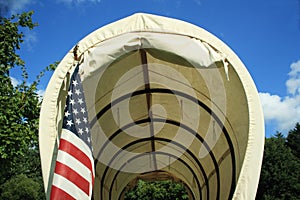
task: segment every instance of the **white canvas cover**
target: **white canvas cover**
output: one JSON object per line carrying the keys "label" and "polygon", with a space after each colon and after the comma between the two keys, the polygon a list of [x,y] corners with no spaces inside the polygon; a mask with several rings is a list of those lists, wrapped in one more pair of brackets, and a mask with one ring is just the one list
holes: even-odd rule
{"label": "white canvas cover", "polygon": [[171,179],[181,182],[187,187],[191,199],[255,199],[262,159],[264,139],[264,124],[261,106],[255,85],[244,65],[230,48],[214,36],[203,29],[183,21],[154,15],[138,13],[98,29],[80,41],[76,51],[77,59],[74,58],[74,47],[63,59],[55,71],[49,83],[42,103],[39,134],[43,176],[46,192],[49,192],[53,168],[61,126],[69,78],[76,65],[80,64],[80,72],[85,94],[92,134],[96,172],[94,191],[94,199],[122,199],[125,191],[134,186],[138,179],[151,180]]}

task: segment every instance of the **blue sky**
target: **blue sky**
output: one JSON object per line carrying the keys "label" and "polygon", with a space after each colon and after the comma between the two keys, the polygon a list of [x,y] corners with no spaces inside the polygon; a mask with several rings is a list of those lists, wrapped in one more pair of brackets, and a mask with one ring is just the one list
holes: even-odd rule
{"label": "blue sky", "polygon": [[[215,35],[233,49],[247,67],[259,91],[264,110],[267,136],[273,135],[278,131],[284,133],[293,128],[296,122],[300,122],[300,0],[229,0],[225,1],[209,0],[46,0],[42,1],[32,0],[0,0],[0,6],[6,5],[8,9],[7,14],[25,11],[34,10],[33,20],[40,25],[32,31],[25,31],[26,37],[20,53],[25,62],[32,80],[46,66],[61,59],[77,42],[93,31],[109,23],[138,12],[150,13],[180,19],[192,23],[205,29]],[[50,72],[42,80],[40,87],[41,92],[45,89],[51,76]],[[10,75],[18,81],[19,74],[18,70],[13,70]]]}

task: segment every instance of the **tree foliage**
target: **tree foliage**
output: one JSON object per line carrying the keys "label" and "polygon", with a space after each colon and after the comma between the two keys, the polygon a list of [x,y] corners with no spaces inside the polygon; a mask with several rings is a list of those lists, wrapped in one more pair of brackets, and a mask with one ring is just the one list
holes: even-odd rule
{"label": "tree foliage", "polygon": [[125,200],[189,200],[188,195],[186,189],[183,185],[179,183],[173,182],[171,180],[161,181],[156,181],[146,182],[142,180],[139,180],[136,186],[125,194]]}
{"label": "tree foliage", "polygon": [[265,146],[264,155],[261,173],[256,199],[273,200],[286,200],[284,199],[294,200],[299,199],[300,193],[300,162],[298,158],[294,156],[291,149],[287,146],[286,139],[281,133],[277,133],[274,137],[266,138]]}
{"label": "tree foliage", "polygon": [[300,124],[298,123],[297,123],[294,129],[289,131],[289,133],[287,137],[287,143],[286,141],[287,146],[291,149],[292,153],[299,159],[300,159]]}
{"label": "tree foliage", "polygon": [[1,26],[0,27],[0,54],[1,76],[8,77],[9,75],[9,70],[15,66],[24,66],[25,64],[24,62],[17,53],[21,46],[21,43],[23,43],[24,33],[19,28],[24,28],[33,29],[37,24],[32,22],[32,16],[33,12],[31,12],[14,15],[9,18],[0,17],[0,22]]}
{"label": "tree foliage", "polygon": [[9,200],[40,200],[41,197],[39,193],[41,185],[32,179],[23,174],[21,174],[13,177],[0,186],[2,191],[0,195],[1,200],[2,199]]}
{"label": "tree foliage", "polygon": [[[37,90],[38,79],[30,84],[27,82],[28,76],[24,61],[20,57],[18,53],[24,40],[24,34],[21,30],[28,29],[33,29],[37,24],[32,21],[32,12],[25,13],[14,15],[8,18],[1,17],[0,20],[0,103],[0,167],[0,186],[1,199],[10,199],[6,190],[11,187],[16,187],[9,190],[12,193],[16,192],[20,194],[15,194],[15,199],[35,199],[36,194],[32,192],[33,188],[37,193],[41,192],[36,185],[42,186],[41,175],[41,170],[39,157],[38,140],[38,122],[40,106],[40,102]],[[22,80],[17,85],[13,85],[10,74],[10,70],[17,67],[22,71]],[[29,193],[33,193],[28,198],[24,197]],[[22,191],[22,187],[29,191]],[[40,196],[38,199],[42,199]],[[14,191],[14,189],[19,191]]]}
{"label": "tree foliage", "polygon": [[[5,176],[0,176],[5,179],[9,177],[9,172],[17,161],[29,148],[33,148],[37,146],[36,140],[38,123],[39,109],[38,105],[39,101],[36,91],[36,83],[29,85],[26,83],[27,75],[24,62],[17,53],[17,50],[20,49],[20,45],[23,41],[24,34],[19,29],[20,27],[32,29],[35,25],[31,19],[32,12],[14,15],[10,18],[0,18],[0,78],[1,82],[0,87],[0,103],[1,107],[0,112],[0,122],[1,126],[0,133],[0,149],[1,169],[5,169]],[[17,66],[20,66],[23,73],[23,79],[21,83],[16,86],[13,86],[10,75],[10,69]]]}

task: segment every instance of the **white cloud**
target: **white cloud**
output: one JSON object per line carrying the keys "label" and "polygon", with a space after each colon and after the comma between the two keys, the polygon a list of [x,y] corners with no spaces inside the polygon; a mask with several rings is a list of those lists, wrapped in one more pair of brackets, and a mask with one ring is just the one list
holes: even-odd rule
{"label": "white cloud", "polygon": [[35,32],[32,30],[26,30],[25,32],[24,43],[28,51],[31,51],[36,43],[38,42],[38,38],[36,32]]}
{"label": "white cloud", "polygon": [[300,91],[300,59],[299,61],[291,64],[291,70],[288,75],[289,75],[289,79],[286,83],[287,88],[289,93],[293,95],[295,95],[297,92],[299,95]]}
{"label": "white cloud", "polygon": [[11,12],[13,13],[17,13],[21,11],[28,5],[33,2],[30,0],[12,0],[9,2],[12,2],[11,8]]}
{"label": "white cloud", "polygon": [[265,121],[267,123],[273,121],[277,126],[278,131],[288,131],[293,128],[297,122],[300,122],[300,61],[291,64],[291,70],[289,74],[289,78],[286,82],[287,92],[288,90],[289,95],[282,97],[273,94],[267,93],[259,93],[263,109]]}
{"label": "white cloud", "polygon": [[45,93],[45,90],[42,89],[37,91],[37,95],[39,96],[39,100],[42,101],[43,98]]}
{"label": "white cloud", "polygon": [[34,0],[0,0],[0,11],[1,17],[3,14],[3,16],[8,13],[14,14],[18,13],[22,11],[26,8],[26,6],[34,2],[32,1]]}
{"label": "white cloud", "polygon": [[15,87],[19,84],[20,84],[20,81],[13,77],[10,77],[12,85]]}

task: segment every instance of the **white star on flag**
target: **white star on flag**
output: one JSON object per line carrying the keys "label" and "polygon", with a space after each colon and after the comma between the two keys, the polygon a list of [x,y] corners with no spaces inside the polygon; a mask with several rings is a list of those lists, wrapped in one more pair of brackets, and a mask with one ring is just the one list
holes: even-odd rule
{"label": "white star on flag", "polygon": [[73,80],[75,81],[72,81],[73,86],[76,87],[78,85],[77,80]]}

